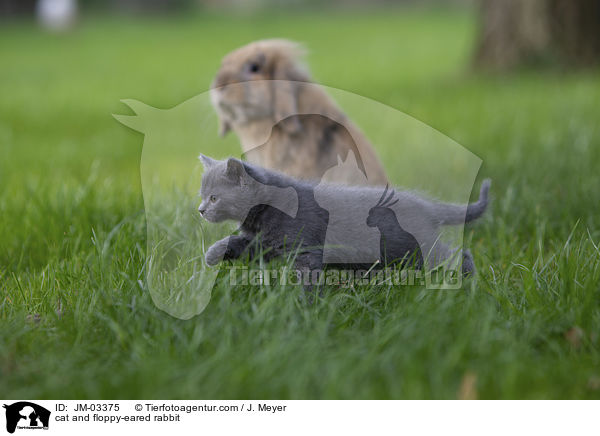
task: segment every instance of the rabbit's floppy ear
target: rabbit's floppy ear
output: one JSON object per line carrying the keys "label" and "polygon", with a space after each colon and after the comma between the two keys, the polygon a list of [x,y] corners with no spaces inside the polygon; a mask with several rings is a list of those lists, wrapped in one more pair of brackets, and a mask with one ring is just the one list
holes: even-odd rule
{"label": "rabbit's floppy ear", "polygon": [[217,115],[218,127],[218,135],[223,138],[231,129],[231,124],[227,119],[225,114],[221,113],[218,107],[218,98],[216,98],[216,92],[212,89],[210,95],[213,106]]}
{"label": "rabbit's floppy ear", "polygon": [[218,135],[223,138],[231,129],[231,124],[227,119],[225,114],[219,109],[219,96],[218,98],[219,90],[215,88],[219,88],[225,86],[219,82],[218,76],[211,84],[210,97],[211,102],[215,110],[217,116],[218,126]]}
{"label": "rabbit's floppy ear", "polygon": [[221,117],[219,117],[219,128],[218,133],[220,137],[224,137],[231,131],[231,127],[230,123]]}
{"label": "rabbit's floppy ear", "polygon": [[297,82],[309,82],[308,74],[302,68],[299,63],[298,59],[303,53],[300,46],[286,41],[282,43],[280,50],[270,59],[269,58],[272,83],[274,117],[278,120],[284,120],[280,125],[289,134],[299,133],[303,128],[297,116],[298,112],[298,108],[297,104],[298,94],[301,90]]}
{"label": "rabbit's floppy ear", "polygon": [[280,120],[278,124],[289,134],[299,133],[302,129],[302,125],[297,116],[298,111],[297,104],[297,87],[295,83],[285,80],[278,79],[272,82],[273,94],[274,115],[276,120]]}

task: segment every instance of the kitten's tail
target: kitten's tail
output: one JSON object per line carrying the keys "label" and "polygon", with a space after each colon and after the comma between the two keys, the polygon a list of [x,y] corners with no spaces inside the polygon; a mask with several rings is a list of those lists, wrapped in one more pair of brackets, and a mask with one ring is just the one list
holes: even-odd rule
{"label": "kitten's tail", "polygon": [[444,204],[437,204],[436,210],[440,224],[449,225],[457,225],[472,221],[482,216],[488,205],[488,195],[491,182],[489,178],[483,181],[481,186],[479,198],[477,202],[469,204],[466,207],[462,205]]}

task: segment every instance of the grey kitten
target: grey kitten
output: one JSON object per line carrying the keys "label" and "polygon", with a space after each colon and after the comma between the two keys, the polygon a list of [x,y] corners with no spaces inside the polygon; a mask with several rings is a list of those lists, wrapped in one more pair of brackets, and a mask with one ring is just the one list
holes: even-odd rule
{"label": "grey kitten", "polygon": [[379,188],[306,182],[232,158],[220,161],[201,155],[200,158],[205,168],[202,179],[200,213],[208,222],[237,221],[240,225],[239,234],[229,236],[217,242],[207,250],[205,257],[208,266],[217,265],[221,260],[237,259],[245,253],[255,256],[260,245],[267,260],[295,251],[296,269],[302,272],[320,270],[326,265],[345,266],[351,268],[370,268],[375,262],[380,266],[395,264],[405,266],[410,259],[416,267],[433,268],[458,256],[462,257],[462,274],[469,275],[476,271],[469,250],[454,250],[439,241],[440,227],[444,225],[457,225],[477,219],[484,213],[488,204],[489,179],[482,184],[479,201],[466,206],[440,203],[424,199],[412,193]]}

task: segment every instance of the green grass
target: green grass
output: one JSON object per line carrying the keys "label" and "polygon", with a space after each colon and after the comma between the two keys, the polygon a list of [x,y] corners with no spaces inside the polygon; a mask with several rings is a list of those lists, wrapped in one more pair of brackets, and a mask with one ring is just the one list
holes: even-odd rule
{"label": "green grass", "polygon": [[[262,17],[197,17],[139,21],[97,17],[88,19],[71,35],[49,35],[26,23],[4,25],[0,30],[0,390],[6,398],[457,398],[465,375],[475,373],[478,398],[600,398],[600,337],[600,137],[599,126],[600,76],[597,72],[524,71],[506,76],[477,75],[468,69],[476,26],[471,15],[462,12],[394,10]],[[302,298],[303,290],[293,287],[229,287],[222,276],[204,313],[187,321],[171,317],[154,306],[146,282],[146,227],[139,171],[142,136],[118,124],[110,114],[128,112],[118,100],[131,97],[166,109],[206,90],[223,54],[251,40],[275,35],[305,41],[311,52],[308,59],[315,78],[322,83],[374,99],[405,112],[443,132],[484,159],[479,178],[492,177],[494,204],[486,219],[466,231],[466,240],[474,255],[480,276],[460,291],[365,286],[354,289],[330,290],[310,305]],[[379,150],[392,174],[401,157],[392,147]],[[236,152],[235,139],[229,138],[224,144],[216,143],[214,153]]]}

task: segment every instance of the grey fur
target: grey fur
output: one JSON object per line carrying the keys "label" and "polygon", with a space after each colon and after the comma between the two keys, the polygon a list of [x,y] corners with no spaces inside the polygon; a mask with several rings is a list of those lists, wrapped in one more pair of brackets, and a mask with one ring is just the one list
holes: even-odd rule
{"label": "grey fur", "polygon": [[[299,270],[318,270],[328,263],[344,263],[355,268],[368,267],[378,260],[383,264],[415,256],[416,263],[434,267],[456,256],[459,250],[454,250],[439,241],[440,226],[444,224],[459,224],[479,218],[487,208],[490,182],[486,180],[482,186],[479,201],[468,206],[438,203],[408,192],[397,192],[389,189],[306,182],[232,158],[222,161],[200,156],[205,168],[202,180],[201,194],[203,201],[198,209],[209,222],[232,220],[240,224],[239,233],[220,240],[207,250],[206,259],[207,265],[214,265],[223,260],[238,258],[246,253],[253,257],[258,243],[266,250],[265,258],[270,259],[297,250],[296,265]],[[462,250],[462,270],[465,275],[474,273],[473,260],[468,250]],[[342,246],[342,250],[328,256],[329,244],[333,247]],[[346,256],[348,245],[353,250],[351,256]]]}

